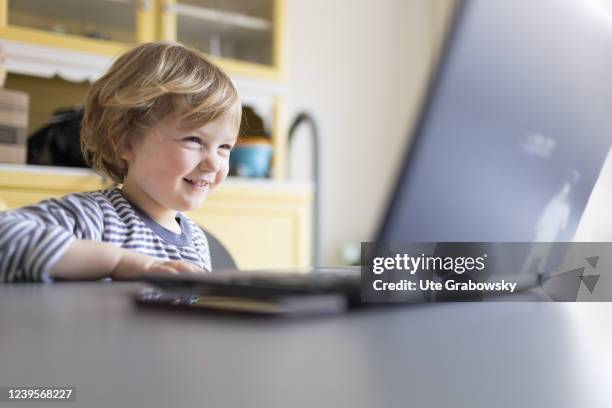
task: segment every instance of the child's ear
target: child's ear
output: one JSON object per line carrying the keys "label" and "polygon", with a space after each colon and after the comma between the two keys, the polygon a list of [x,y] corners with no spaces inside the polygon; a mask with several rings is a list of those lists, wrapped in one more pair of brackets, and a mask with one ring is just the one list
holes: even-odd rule
{"label": "child's ear", "polygon": [[124,160],[128,163],[132,162],[134,158],[134,148],[130,140],[127,140],[119,144],[115,149],[120,158]]}

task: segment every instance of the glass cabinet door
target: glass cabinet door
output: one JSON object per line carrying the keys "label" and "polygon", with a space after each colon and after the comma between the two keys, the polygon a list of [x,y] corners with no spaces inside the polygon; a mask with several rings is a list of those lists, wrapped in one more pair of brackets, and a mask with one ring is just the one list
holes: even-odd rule
{"label": "glass cabinet door", "polygon": [[8,0],[8,26],[19,27],[100,40],[127,43],[133,43],[137,41],[136,24],[137,2],[140,0]]}
{"label": "glass cabinet door", "polygon": [[170,5],[170,10],[176,14],[176,40],[191,46],[213,56],[228,59],[270,66],[275,64],[274,48],[275,22],[275,0],[179,0]]}

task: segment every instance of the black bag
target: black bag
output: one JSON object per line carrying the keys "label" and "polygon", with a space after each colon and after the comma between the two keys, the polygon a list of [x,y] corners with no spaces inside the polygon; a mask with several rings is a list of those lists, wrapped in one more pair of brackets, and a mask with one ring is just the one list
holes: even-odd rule
{"label": "black bag", "polygon": [[60,166],[77,167],[89,167],[83,158],[80,146],[80,136],[81,124],[84,110],[81,106],[80,108],[65,108],[56,110],[48,124],[31,135],[28,140],[27,159],[28,164]]}

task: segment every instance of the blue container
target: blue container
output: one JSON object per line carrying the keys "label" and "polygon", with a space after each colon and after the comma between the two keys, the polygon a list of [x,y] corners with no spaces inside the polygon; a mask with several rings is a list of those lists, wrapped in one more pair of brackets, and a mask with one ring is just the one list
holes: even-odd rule
{"label": "blue container", "polygon": [[235,146],[230,155],[230,174],[242,177],[266,177],[269,172],[272,153],[272,146],[269,144],[247,144]]}

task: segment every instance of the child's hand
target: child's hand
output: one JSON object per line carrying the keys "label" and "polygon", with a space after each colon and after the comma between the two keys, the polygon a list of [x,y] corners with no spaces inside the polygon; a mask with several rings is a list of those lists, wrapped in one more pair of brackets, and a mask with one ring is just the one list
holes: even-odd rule
{"label": "child's hand", "polygon": [[152,273],[165,272],[174,274],[178,274],[184,272],[199,273],[208,272],[201,269],[196,265],[189,262],[178,260],[171,260],[169,261],[156,261],[148,267],[144,273]]}
{"label": "child's hand", "polygon": [[143,274],[157,272],[178,274],[182,272],[201,273],[207,272],[188,262],[175,260],[167,261],[160,261],[153,257],[117,247],[107,243],[82,240],[74,240],[64,254],[56,263],[50,272],[50,277],[68,280],[86,280],[110,277],[117,280],[136,280]]}
{"label": "child's hand", "polygon": [[131,280],[138,279],[141,275],[151,273],[164,273],[177,274],[185,272],[196,273],[203,273],[207,272],[196,265],[189,262],[178,260],[161,261],[149,256],[125,250],[116,268],[112,272],[111,277],[116,280]]}

